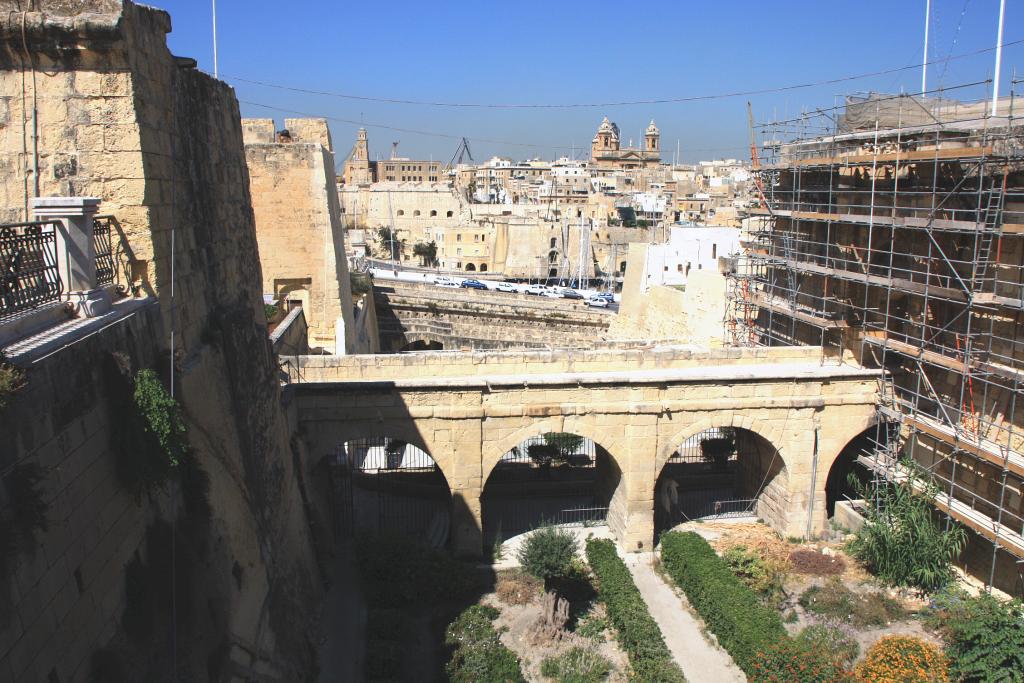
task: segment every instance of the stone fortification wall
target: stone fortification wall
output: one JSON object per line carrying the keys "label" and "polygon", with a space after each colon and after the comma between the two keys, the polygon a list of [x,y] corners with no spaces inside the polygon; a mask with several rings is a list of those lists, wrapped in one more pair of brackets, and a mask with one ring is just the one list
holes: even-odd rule
{"label": "stone fortification wall", "polygon": [[677,339],[706,346],[721,346],[723,342],[726,301],[726,278],[715,271],[694,271],[690,273],[685,290],[664,286],[646,286],[647,244],[634,243],[629,245],[629,267],[626,272],[620,309],[608,333],[609,337],[615,339]]}
{"label": "stone fortification wall", "polygon": [[[29,173],[28,194],[55,195],[97,196],[103,200],[101,212],[115,215],[116,281],[135,290],[141,300],[118,303],[141,308],[88,337],[54,348],[29,348],[11,359],[25,371],[27,383],[0,411],[0,471],[6,476],[18,466],[40,467],[48,530],[35,533],[28,549],[6,557],[11,569],[0,581],[0,680],[90,681],[93,667],[119,667],[125,680],[169,680],[175,669],[180,680],[298,680],[307,677],[313,667],[310,620],[321,591],[305,520],[263,312],[259,264],[238,107],[231,89],[169,54],[165,41],[171,19],[161,11],[112,0],[37,1],[40,12],[20,12],[24,3],[0,0],[0,215],[0,220],[23,218],[26,188],[18,179]],[[129,417],[123,371],[155,367],[167,385],[171,372],[187,425],[196,481],[171,483],[143,494],[125,483],[118,467],[133,460],[120,441]],[[172,538],[178,587],[176,638],[172,638],[169,585]],[[0,499],[0,515],[11,514],[10,493]],[[177,640],[177,661],[171,658],[171,640]]]}
{"label": "stone fortification wall", "polygon": [[263,293],[301,302],[309,325],[309,343],[311,347],[339,353],[352,349],[353,341],[351,291],[329,131],[325,119],[285,119],[292,142],[261,142],[274,127],[270,119],[243,121],[246,139],[245,149],[263,276]]}
{"label": "stone fortification wall", "polygon": [[551,301],[540,297],[473,290],[444,289],[432,286],[390,282],[374,285],[374,296],[382,351],[396,351],[413,341],[438,342],[445,348],[501,349],[558,346],[587,347],[604,336],[612,317],[608,312],[590,310],[566,300]]}

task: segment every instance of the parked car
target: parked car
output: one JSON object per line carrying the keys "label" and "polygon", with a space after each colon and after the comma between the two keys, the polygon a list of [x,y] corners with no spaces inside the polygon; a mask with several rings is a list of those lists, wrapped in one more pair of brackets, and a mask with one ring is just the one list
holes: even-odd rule
{"label": "parked car", "polygon": [[562,298],[563,295],[560,289],[554,288],[545,288],[540,295],[549,298]]}
{"label": "parked car", "polygon": [[563,288],[560,292],[562,297],[566,299],[581,300],[585,297],[574,289],[568,288]]}
{"label": "parked car", "polygon": [[614,301],[614,297],[612,293],[608,292],[603,292],[595,295],[593,298],[599,298],[604,299],[611,303]]}
{"label": "parked car", "polygon": [[434,284],[439,287],[452,288],[458,288],[459,284],[452,279],[447,277],[439,277],[435,279]]}
{"label": "parked car", "polygon": [[589,307],[608,308],[610,304],[609,300],[605,298],[595,296],[585,301],[585,305]]}
{"label": "parked car", "polygon": [[467,279],[462,281],[461,288],[469,288],[479,290],[484,290],[488,289],[486,285],[478,280],[472,279]]}
{"label": "parked car", "polygon": [[517,292],[517,288],[512,283],[504,282],[500,282],[495,286],[495,290],[497,291],[513,293]]}
{"label": "parked car", "polygon": [[546,288],[543,286],[538,284],[534,284],[527,287],[524,292],[529,295],[535,295],[540,296],[545,292]]}

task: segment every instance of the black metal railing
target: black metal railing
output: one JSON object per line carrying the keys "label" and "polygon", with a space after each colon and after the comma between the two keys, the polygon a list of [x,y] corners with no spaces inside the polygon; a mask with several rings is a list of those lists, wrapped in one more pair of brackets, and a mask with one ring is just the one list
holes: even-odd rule
{"label": "black metal railing", "polygon": [[97,216],[94,220],[93,239],[96,261],[96,287],[104,287],[112,284],[114,277],[114,263],[111,244],[111,228],[112,216]]}
{"label": "black metal railing", "polygon": [[0,321],[19,313],[60,299],[63,289],[56,258],[56,223],[51,221],[0,224]]}

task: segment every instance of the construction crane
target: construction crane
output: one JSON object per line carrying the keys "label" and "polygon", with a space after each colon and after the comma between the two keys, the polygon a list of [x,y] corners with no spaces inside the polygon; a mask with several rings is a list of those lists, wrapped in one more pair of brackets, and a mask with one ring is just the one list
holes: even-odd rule
{"label": "construction crane", "polygon": [[390,160],[394,160],[398,158],[397,151],[400,141],[392,141],[392,146]]}
{"label": "construction crane", "polygon": [[463,137],[462,138],[455,152],[445,168],[446,171],[451,169],[458,165],[463,163],[464,157],[468,157],[469,161],[474,161],[472,156],[467,138]]}

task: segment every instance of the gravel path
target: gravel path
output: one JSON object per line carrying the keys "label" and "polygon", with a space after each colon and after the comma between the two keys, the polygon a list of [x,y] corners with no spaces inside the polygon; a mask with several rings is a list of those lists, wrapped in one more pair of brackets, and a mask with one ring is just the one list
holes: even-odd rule
{"label": "gravel path", "polygon": [[691,614],[689,606],[684,597],[675,592],[652,567],[652,553],[630,553],[625,555],[625,561],[641,594],[648,606],[650,613],[660,628],[673,658],[691,683],[744,683],[746,678],[727,653],[715,644],[710,643],[703,635],[700,622]]}

